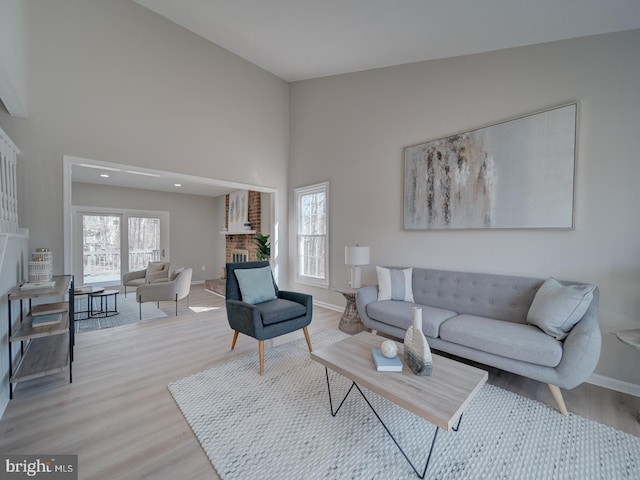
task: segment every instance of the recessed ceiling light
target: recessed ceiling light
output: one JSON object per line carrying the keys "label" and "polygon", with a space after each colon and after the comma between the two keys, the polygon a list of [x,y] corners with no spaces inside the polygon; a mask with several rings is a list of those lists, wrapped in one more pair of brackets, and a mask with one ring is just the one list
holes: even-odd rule
{"label": "recessed ceiling light", "polygon": [[101,177],[105,178],[109,178],[111,176],[107,174],[102,173],[104,174],[100,174]]}
{"label": "recessed ceiling light", "polygon": [[174,186],[176,187],[180,187],[183,185],[179,183],[175,183]]}

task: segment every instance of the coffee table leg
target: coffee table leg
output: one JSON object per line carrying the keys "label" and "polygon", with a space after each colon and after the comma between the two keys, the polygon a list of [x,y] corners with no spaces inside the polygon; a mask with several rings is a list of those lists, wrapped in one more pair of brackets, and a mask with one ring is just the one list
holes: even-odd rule
{"label": "coffee table leg", "polygon": [[[357,389],[384,428],[413,470],[420,479],[424,479],[430,462],[439,429],[440,428],[436,426],[426,463],[422,473],[419,472],[397,441],[389,429],[383,421],[358,385],[354,381],[352,384],[347,393],[334,413],[327,367],[325,367],[326,380],[328,388],[330,407],[332,416],[335,417],[346,399],[354,387]],[[455,428],[451,428],[454,432],[458,431],[463,416],[461,415]]]}
{"label": "coffee table leg", "polygon": [[344,403],[346,399],[354,387],[354,386],[358,386],[353,382],[347,393],[344,397],[335,411],[333,410],[333,406],[331,392],[329,379],[328,375],[328,371],[327,367],[325,367],[325,371],[328,390],[329,400],[331,413],[334,418]]}

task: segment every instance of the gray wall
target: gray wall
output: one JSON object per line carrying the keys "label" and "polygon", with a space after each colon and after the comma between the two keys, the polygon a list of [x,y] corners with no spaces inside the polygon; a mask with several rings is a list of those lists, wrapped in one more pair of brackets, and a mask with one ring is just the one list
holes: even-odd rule
{"label": "gray wall", "polygon": [[26,4],[25,0],[1,0],[0,5],[0,99],[11,115],[27,116],[27,25]]}
{"label": "gray wall", "polygon": [[[640,121],[640,30],[636,30],[455,58],[418,63],[293,83],[291,89],[291,146],[290,189],[322,181],[330,180],[331,285],[344,284],[349,274],[344,262],[344,246],[357,243],[371,246],[371,264],[363,269],[363,283],[375,283],[375,265],[401,265],[549,277],[595,283],[601,288],[600,321],[605,334],[601,359],[597,373],[640,385],[637,352],[622,344],[606,331],[640,326],[640,217],[636,211],[640,201],[640,164],[636,143]],[[402,231],[402,200],[403,148],[571,101],[579,101],[575,205],[575,231],[534,230],[488,231]],[[317,299],[337,304],[343,302],[336,292],[299,285],[299,289],[311,291]],[[294,267],[292,250],[289,268]]]}
{"label": "gray wall", "polygon": [[128,0],[58,0],[51,1],[28,1],[28,82],[29,116],[26,120],[12,117],[0,108],[0,125],[23,152],[19,160],[19,212],[22,226],[30,228],[31,246],[49,244],[54,254],[54,273],[63,273],[63,155],[68,155],[274,188],[278,190],[278,211],[282,238],[286,235],[289,88],[288,83]]}
{"label": "gray wall", "polygon": [[[73,182],[72,201],[74,206],[87,206],[145,210],[168,211],[170,216],[171,269],[183,267],[193,267],[193,282],[218,277],[216,268],[219,263],[215,257],[219,242],[224,244],[222,236],[216,228],[216,202],[214,198],[202,196],[127,188],[114,187]],[[206,270],[202,271],[201,266],[205,266]]]}

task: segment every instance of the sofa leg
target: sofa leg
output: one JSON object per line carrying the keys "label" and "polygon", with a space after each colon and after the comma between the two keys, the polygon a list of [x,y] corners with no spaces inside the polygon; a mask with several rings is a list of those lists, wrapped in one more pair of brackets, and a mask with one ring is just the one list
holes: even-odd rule
{"label": "sofa leg", "polygon": [[557,385],[548,384],[549,387],[560,412],[562,415],[567,416],[568,412],[560,389]]}
{"label": "sofa leg", "polygon": [[238,331],[234,331],[234,334],[231,347],[231,350],[234,350],[237,340],[239,333]]}
{"label": "sofa leg", "polygon": [[308,346],[309,351],[312,352],[312,345],[310,339],[310,338],[307,327],[304,327],[303,330],[305,336],[306,342]]}
{"label": "sofa leg", "polygon": [[261,376],[264,374],[264,340],[259,340],[259,352],[260,366],[260,370],[259,372]]}
{"label": "sofa leg", "polygon": [[377,335],[377,330],[373,329],[372,328],[371,332],[373,335]]}
{"label": "sofa leg", "polygon": [[139,307],[139,318],[141,321],[142,311],[141,313],[141,308],[142,300],[141,302],[141,297],[140,295],[138,299]]}

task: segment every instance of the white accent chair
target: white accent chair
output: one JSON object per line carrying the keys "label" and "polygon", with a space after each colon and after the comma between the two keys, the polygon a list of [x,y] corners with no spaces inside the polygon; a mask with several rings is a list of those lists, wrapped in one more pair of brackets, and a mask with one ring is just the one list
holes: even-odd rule
{"label": "white accent chair", "polygon": [[146,269],[132,272],[125,273],[122,278],[122,283],[124,287],[124,293],[126,299],[127,287],[136,287],[147,284],[169,279],[169,262],[149,262]]}
{"label": "white accent chair", "polygon": [[186,297],[188,307],[188,298],[190,291],[192,272],[192,268],[186,268],[173,273],[170,278],[165,281],[157,281],[153,283],[141,285],[136,290],[136,296],[139,304],[140,320],[142,315],[142,303],[152,301],[157,302],[159,308],[159,301],[175,301],[175,305],[176,317],[178,313],[178,301]]}

